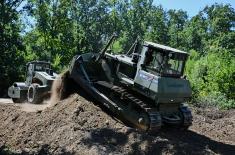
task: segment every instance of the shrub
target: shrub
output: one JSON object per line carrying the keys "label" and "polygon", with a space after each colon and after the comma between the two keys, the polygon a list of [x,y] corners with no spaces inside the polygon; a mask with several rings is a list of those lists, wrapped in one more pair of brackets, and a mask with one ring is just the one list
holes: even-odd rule
{"label": "shrub", "polygon": [[209,51],[207,55],[199,57],[199,54],[195,51],[191,51],[191,55],[187,63],[186,68],[186,73],[191,84],[193,91],[193,96],[195,100],[203,104],[205,103],[209,105],[215,105],[226,109],[235,107],[235,94],[234,96],[235,90],[235,59],[233,55],[229,52],[223,49],[217,49],[217,51],[213,50]]}

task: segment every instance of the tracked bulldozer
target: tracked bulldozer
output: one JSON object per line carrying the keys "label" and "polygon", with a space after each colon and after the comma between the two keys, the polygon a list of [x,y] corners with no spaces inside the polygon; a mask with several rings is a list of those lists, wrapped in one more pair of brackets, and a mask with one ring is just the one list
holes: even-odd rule
{"label": "tracked bulldozer", "polygon": [[50,96],[50,92],[53,81],[56,80],[57,74],[53,71],[50,63],[49,62],[41,61],[31,61],[26,64],[26,81],[24,82],[14,82],[12,86],[8,88],[8,96],[12,98],[13,102],[18,103],[27,102],[35,104],[38,104],[42,102],[45,98],[49,98]]}
{"label": "tracked bulldozer", "polygon": [[190,110],[185,104],[191,97],[191,90],[190,83],[183,74],[188,55],[186,52],[162,45],[156,43],[136,40],[130,49],[124,54],[114,54],[108,49],[116,37],[114,35],[109,41],[105,48],[99,53],[87,53],[74,56],[73,60],[72,60],[64,82],[73,81],[82,89],[99,102],[113,112],[113,113],[122,118],[132,126],[147,131],[158,131],[164,124],[179,126],[186,129],[192,124],[192,115]]}

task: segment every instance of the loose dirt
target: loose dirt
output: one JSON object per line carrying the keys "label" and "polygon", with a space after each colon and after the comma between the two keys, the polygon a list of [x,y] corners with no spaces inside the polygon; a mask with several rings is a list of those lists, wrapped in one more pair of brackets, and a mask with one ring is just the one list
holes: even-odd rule
{"label": "loose dirt", "polygon": [[42,107],[36,105],[32,105],[24,104],[14,104],[9,102],[9,100],[0,100],[0,154],[83,154],[87,155],[104,154],[189,154],[235,154],[235,110],[221,111],[215,108],[203,108],[191,107],[194,119],[193,124],[187,131],[165,127],[159,132],[151,135],[143,132],[137,131],[124,125],[119,121],[111,117],[98,106],[78,95],[72,95],[71,97],[50,106],[46,105]]}

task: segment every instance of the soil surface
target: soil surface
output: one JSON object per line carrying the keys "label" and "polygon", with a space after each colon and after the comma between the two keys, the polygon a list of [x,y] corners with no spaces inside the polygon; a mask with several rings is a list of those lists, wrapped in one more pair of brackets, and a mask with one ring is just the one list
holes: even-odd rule
{"label": "soil surface", "polygon": [[184,131],[177,129],[173,129],[169,127],[165,127],[157,133],[151,135],[125,126],[121,122],[116,119],[111,117],[98,106],[78,95],[72,95],[72,96],[54,105],[45,104],[43,105],[21,104],[12,104],[9,99],[0,99],[0,154],[83,154],[87,155],[104,154],[177,154],[226,154],[230,155],[235,154],[235,110],[221,111],[215,108],[205,108],[191,107],[194,119],[193,124],[188,131]]}

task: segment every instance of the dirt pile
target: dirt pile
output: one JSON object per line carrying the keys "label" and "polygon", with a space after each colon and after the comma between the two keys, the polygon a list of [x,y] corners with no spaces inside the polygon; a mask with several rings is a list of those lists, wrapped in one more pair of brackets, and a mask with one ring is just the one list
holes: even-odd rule
{"label": "dirt pile", "polygon": [[13,104],[0,104],[0,154],[62,154],[150,154],[233,154],[235,151],[235,139],[234,135],[235,131],[235,111],[229,111],[223,112],[214,110],[206,109],[193,108],[194,116],[194,123],[190,130],[185,132],[176,129],[164,128],[158,133],[154,135],[149,135],[145,133],[139,132],[125,126],[121,123],[108,115],[91,102],[78,95],[73,95],[71,97],[43,110],[39,110],[34,112],[28,112],[22,111],[19,105]]}

